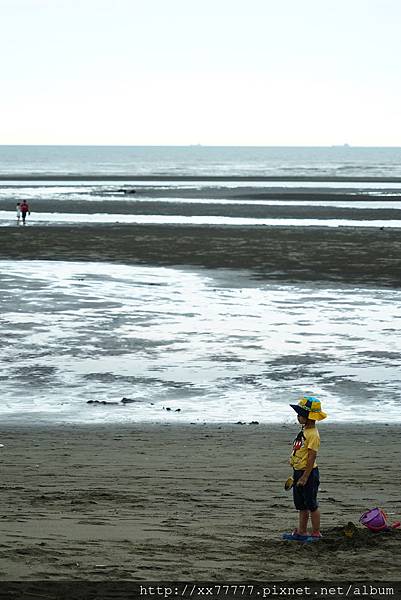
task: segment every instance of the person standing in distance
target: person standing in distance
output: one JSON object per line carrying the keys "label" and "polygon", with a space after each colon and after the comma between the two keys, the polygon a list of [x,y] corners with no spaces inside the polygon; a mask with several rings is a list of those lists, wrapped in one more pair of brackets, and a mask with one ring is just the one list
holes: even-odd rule
{"label": "person standing in distance", "polygon": [[28,204],[25,199],[20,204],[20,209],[22,218],[22,222],[24,226],[26,222],[26,215],[29,214],[30,216],[30,209]]}
{"label": "person standing in distance", "polygon": [[17,203],[16,208],[16,213],[17,225],[21,224],[20,223],[21,213],[20,207],[20,203]]}

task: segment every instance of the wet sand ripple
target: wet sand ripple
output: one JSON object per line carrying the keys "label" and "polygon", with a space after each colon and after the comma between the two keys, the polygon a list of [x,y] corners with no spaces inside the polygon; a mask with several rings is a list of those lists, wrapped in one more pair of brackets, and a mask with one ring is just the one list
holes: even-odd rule
{"label": "wet sand ripple", "polygon": [[147,225],[85,225],[81,226],[69,226],[2,228],[0,240],[0,259],[34,259],[104,261],[132,264],[248,269],[254,272],[255,276],[268,280],[311,281],[326,281],[399,287],[401,283],[401,237],[399,229],[355,228],[350,227],[330,228],[304,227],[242,227]]}

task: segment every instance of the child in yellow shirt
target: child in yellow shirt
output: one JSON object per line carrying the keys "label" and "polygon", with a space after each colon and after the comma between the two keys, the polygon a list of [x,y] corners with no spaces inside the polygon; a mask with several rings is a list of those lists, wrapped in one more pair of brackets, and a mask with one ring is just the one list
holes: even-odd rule
{"label": "child in yellow shirt", "polygon": [[[323,420],[327,415],[322,410],[320,400],[312,396],[304,396],[297,405],[290,405],[297,413],[298,422],[302,425],[302,429],[295,439],[293,445],[293,451],[290,458],[290,463],[293,468],[293,498],[295,507],[299,512],[299,526],[291,533],[283,533],[283,539],[301,541],[313,541],[321,538],[320,527],[320,512],[318,507],[317,494],[320,481],[318,468],[316,460],[318,450],[320,446],[320,436],[316,426],[316,421]],[[307,528],[310,516],[312,526],[312,534],[308,537]]]}

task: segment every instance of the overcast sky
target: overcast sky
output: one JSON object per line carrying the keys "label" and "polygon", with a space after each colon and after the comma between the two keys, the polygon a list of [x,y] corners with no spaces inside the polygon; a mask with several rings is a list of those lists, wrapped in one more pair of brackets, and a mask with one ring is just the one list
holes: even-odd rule
{"label": "overcast sky", "polygon": [[401,0],[0,0],[0,53],[1,59],[0,144],[84,144],[175,145],[200,143],[214,145],[326,145],[348,143],[355,145],[401,145],[401,69]]}

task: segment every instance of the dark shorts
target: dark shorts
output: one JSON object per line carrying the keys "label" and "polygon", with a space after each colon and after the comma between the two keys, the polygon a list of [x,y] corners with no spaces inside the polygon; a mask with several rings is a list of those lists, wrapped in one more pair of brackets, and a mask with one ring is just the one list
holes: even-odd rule
{"label": "dark shorts", "polygon": [[293,500],[297,510],[308,510],[312,512],[318,508],[317,496],[319,484],[320,484],[319,471],[318,467],[315,467],[311,472],[305,486],[297,486],[296,483],[300,479],[304,472],[303,470],[294,470]]}

